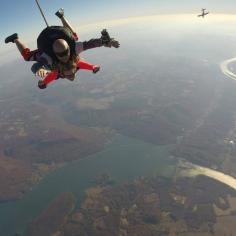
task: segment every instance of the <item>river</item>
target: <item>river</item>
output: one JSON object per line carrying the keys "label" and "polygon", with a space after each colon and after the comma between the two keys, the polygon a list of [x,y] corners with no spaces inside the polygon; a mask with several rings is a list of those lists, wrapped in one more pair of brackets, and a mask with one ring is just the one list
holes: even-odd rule
{"label": "river", "polygon": [[82,160],[71,163],[49,174],[37,185],[20,200],[3,204],[0,204],[0,229],[1,235],[8,236],[12,236],[17,232],[23,233],[32,220],[36,217],[62,192],[73,192],[77,197],[79,206],[84,196],[84,193],[86,189],[94,185],[93,180],[99,175],[103,173],[108,173],[117,184],[120,183],[132,180],[140,176],[160,175],[161,176],[172,177],[175,172],[176,160],[170,157],[169,153],[173,146],[156,146],[136,139],[120,136],[102,151]]}

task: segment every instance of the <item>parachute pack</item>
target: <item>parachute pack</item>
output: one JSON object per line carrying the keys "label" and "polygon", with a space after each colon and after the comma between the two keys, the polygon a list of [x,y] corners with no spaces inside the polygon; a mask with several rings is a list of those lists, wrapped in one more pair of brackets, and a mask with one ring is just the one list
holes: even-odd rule
{"label": "parachute pack", "polygon": [[39,50],[39,51],[47,53],[53,60],[57,60],[52,48],[53,42],[58,39],[64,39],[68,44],[69,45],[71,54],[74,55],[75,53],[75,39],[71,31],[68,29],[62,26],[49,26],[43,30],[40,34],[37,39],[37,46]]}

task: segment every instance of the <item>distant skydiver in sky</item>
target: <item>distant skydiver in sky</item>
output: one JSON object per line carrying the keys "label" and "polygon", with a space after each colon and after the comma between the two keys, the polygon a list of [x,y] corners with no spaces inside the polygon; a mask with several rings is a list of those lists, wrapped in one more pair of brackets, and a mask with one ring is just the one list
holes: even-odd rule
{"label": "distant skydiver in sky", "polygon": [[99,71],[100,67],[81,60],[79,56],[81,52],[89,49],[103,46],[108,47],[113,47],[117,48],[120,46],[119,42],[109,36],[107,31],[103,29],[101,38],[95,39],[90,39],[89,41],[79,42],[77,35],[71,26],[65,18],[63,9],[61,9],[55,13],[62,21],[63,26],[49,26],[41,32],[37,40],[38,49],[32,51],[23,44],[19,39],[16,33],[11,35],[5,39],[5,43],[11,42],[16,44],[16,45],[23,57],[27,61],[38,61],[32,67],[32,71],[37,75],[45,79],[39,80],[38,84],[39,88],[43,89],[46,88],[49,83],[58,78],[66,78],[72,81],[75,79],[76,72],[80,69],[92,70],[94,74]]}
{"label": "distant skydiver in sky", "polygon": [[203,19],[208,13],[209,15],[209,12],[205,12],[206,9],[202,9],[202,14],[198,15],[198,17],[202,17]]}

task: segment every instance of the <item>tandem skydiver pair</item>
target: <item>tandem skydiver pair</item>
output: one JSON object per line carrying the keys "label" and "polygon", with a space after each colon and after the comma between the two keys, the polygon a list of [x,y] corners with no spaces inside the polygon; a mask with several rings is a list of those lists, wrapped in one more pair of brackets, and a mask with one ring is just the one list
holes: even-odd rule
{"label": "tandem skydiver pair", "polygon": [[33,73],[41,77],[43,79],[38,81],[38,87],[42,89],[46,88],[49,83],[59,78],[65,78],[72,81],[75,79],[76,72],[80,69],[90,70],[96,73],[100,70],[100,66],[91,64],[83,60],[81,60],[79,54],[84,51],[90,49],[104,46],[109,47],[119,48],[120,44],[118,41],[110,37],[106,29],[102,30],[100,38],[93,39],[81,42],[74,30],[64,16],[64,9],[60,9],[54,14],[61,19],[63,26],[47,26],[40,34],[37,39],[37,49],[32,51],[19,40],[17,32],[5,38],[5,43],[15,43],[23,58],[27,61],[37,61],[33,65],[31,69]]}

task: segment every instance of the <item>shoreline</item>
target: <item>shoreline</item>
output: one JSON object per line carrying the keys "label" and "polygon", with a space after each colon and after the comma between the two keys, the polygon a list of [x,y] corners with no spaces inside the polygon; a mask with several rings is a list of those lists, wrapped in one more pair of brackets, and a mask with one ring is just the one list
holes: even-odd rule
{"label": "shoreline", "polygon": [[176,175],[175,178],[188,177],[193,178],[197,176],[202,175],[211,178],[220,182],[226,185],[235,190],[236,190],[236,179],[233,177],[229,175],[223,173],[219,171],[215,170],[205,167],[197,165],[182,159],[181,161],[180,159],[177,165]]}
{"label": "shoreline", "polygon": [[236,74],[233,73],[228,67],[231,63],[236,62],[236,58],[232,58],[224,61],[220,64],[221,72],[229,78],[235,80],[236,80]]}

